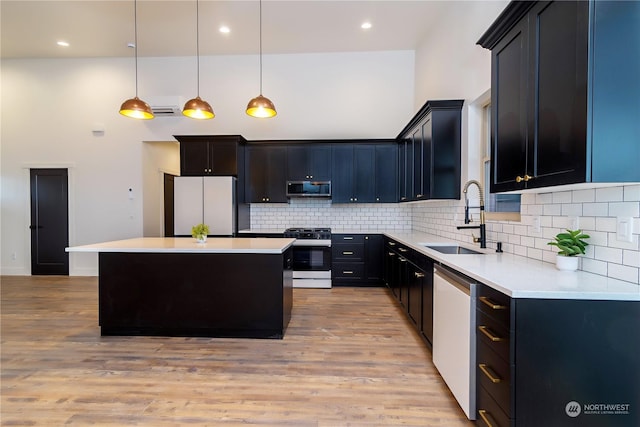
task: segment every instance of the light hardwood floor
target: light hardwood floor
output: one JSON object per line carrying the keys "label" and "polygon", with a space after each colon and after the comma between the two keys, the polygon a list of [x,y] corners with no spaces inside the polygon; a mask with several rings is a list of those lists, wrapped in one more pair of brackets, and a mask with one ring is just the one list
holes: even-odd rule
{"label": "light hardwood floor", "polygon": [[25,425],[180,426],[252,425],[271,426],[471,426],[431,362],[431,354],[403,316],[396,302],[384,288],[295,289],[292,318],[283,340],[220,339],[153,337],[100,337],[97,310],[97,277],[5,277],[1,279],[1,400],[0,419],[3,426]]}

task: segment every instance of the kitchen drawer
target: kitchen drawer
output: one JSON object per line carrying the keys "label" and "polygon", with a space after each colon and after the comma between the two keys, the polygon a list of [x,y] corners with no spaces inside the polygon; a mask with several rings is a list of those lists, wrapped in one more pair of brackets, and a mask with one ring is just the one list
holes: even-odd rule
{"label": "kitchen drawer", "polygon": [[476,313],[477,317],[476,320],[477,326],[476,333],[477,341],[485,344],[503,359],[506,363],[510,363],[510,332],[497,320],[489,316],[484,312],[478,309]]}
{"label": "kitchen drawer", "polygon": [[508,416],[502,411],[500,407],[487,391],[480,387],[478,387],[476,405],[477,409],[476,418],[476,425],[484,427],[510,427],[511,422]]}
{"label": "kitchen drawer", "polygon": [[364,258],[364,244],[350,243],[344,244],[332,244],[332,259],[335,261],[362,261]]}
{"label": "kitchen drawer", "polygon": [[358,234],[332,234],[332,244],[349,243],[364,243],[364,235]]}
{"label": "kitchen drawer", "polygon": [[352,263],[332,262],[332,279],[337,280],[362,280],[364,275],[364,263]]}
{"label": "kitchen drawer", "polygon": [[511,392],[510,381],[511,377],[510,372],[510,365],[501,358],[484,343],[480,340],[477,344],[476,374],[477,383],[491,395],[507,415],[511,415],[510,406],[510,390]]}
{"label": "kitchen drawer", "polygon": [[511,298],[508,296],[485,285],[479,285],[477,289],[477,308],[500,322],[501,325],[508,330],[510,330]]}

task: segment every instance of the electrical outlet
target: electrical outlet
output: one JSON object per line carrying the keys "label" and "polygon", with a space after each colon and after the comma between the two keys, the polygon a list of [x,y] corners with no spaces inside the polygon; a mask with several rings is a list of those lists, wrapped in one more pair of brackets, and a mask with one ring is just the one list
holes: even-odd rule
{"label": "electrical outlet", "polygon": [[633,219],[632,217],[617,217],[616,238],[618,241],[629,242],[633,241],[632,237]]}
{"label": "electrical outlet", "polygon": [[541,232],[541,219],[539,216],[535,216],[537,217],[534,217],[532,223],[533,231],[538,233]]}
{"label": "electrical outlet", "polygon": [[580,225],[579,224],[579,217],[577,216],[570,216],[569,219],[569,228],[572,230],[578,230]]}

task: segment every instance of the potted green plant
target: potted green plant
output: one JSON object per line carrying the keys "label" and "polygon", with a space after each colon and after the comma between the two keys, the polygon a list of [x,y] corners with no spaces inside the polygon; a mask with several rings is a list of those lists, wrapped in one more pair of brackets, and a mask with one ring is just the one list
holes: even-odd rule
{"label": "potted green plant", "polygon": [[209,226],[206,224],[201,223],[192,227],[192,237],[195,238],[198,243],[202,243],[206,242],[207,236],[209,233]]}
{"label": "potted green plant", "polygon": [[568,229],[564,232],[559,233],[555,236],[554,240],[547,243],[549,245],[556,246],[559,250],[556,259],[556,268],[565,271],[575,271],[578,267],[578,255],[582,255],[585,254],[585,248],[589,244],[583,240],[591,237],[581,231],[583,230],[572,230]]}

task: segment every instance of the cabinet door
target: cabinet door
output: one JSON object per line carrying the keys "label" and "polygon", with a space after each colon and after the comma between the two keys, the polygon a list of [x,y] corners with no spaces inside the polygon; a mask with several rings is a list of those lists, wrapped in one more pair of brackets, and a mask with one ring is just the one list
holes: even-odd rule
{"label": "cabinet door", "polygon": [[588,2],[572,1],[538,2],[530,12],[529,47],[531,65],[529,69],[529,88],[528,165],[525,172],[533,178],[526,183],[527,188],[583,182],[586,176],[587,88],[588,24]]}
{"label": "cabinet door", "polygon": [[408,199],[407,171],[407,140],[403,140],[399,142],[398,149],[398,169],[399,191],[399,201],[407,201]]}
{"label": "cabinet door", "polygon": [[238,172],[238,158],[237,153],[238,145],[236,141],[232,139],[217,139],[208,142],[209,147],[209,151],[211,175],[222,176],[237,176]]}
{"label": "cabinet door", "polygon": [[398,146],[395,144],[377,145],[375,149],[376,153],[375,158],[375,201],[382,203],[394,203],[398,202]]}
{"label": "cabinet door", "polygon": [[425,189],[423,185],[425,172],[429,173],[428,163],[425,163],[424,141],[421,124],[413,132],[411,138],[413,146],[413,175],[412,179],[413,183],[413,189],[412,198],[415,200],[421,200],[429,197],[425,194]]}
{"label": "cabinet door", "polygon": [[289,180],[331,180],[331,147],[327,145],[321,145],[308,143],[297,146],[290,146],[287,150],[287,175]]}
{"label": "cabinet door", "polygon": [[425,338],[431,343],[433,343],[433,261],[429,259],[424,261],[422,268],[422,272],[424,276],[422,279],[422,303],[421,307],[422,311],[421,322],[422,322],[420,330]]}
{"label": "cabinet door", "polygon": [[209,174],[209,149],[207,141],[197,140],[199,141],[194,141],[180,142],[180,154],[181,176],[203,176]]}
{"label": "cabinet door", "polygon": [[247,148],[247,155],[246,159],[247,163],[247,171],[248,177],[246,180],[246,193],[249,203],[257,203],[266,202],[267,193],[268,147],[260,146],[251,146]]}
{"label": "cabinet door", "polygon": [[526,18],[518,23],[507,34],[495,47],[492,51],[492,151],[492,171],[490,192],[498,192],[524,188],[524,182],[516,183],[516,177],[524,177],[527,163],[527,72],[528,58],[527,54],[528,40]]}
{"label": "cabinet door", "polygon": [[430,157],[431,173],[427,175],[425,186],[429,187],[429,198],[434,199],[460,199],[460,174],[461,152],[460,146],[461,136],[461,111],[456,109],[434,110],[431,120],[425,123],[423,127],[423,133],[425,137],[425,145],[429,147],[426,157]]}
{"label": "cabinet door", "polygon": [[332,146],[332,165],[333,169],[332,186],[332,203],[349,203],[353,201],[354,190],[353,185],[353,177],[354,173],[353,168],[354,159],[353,144],[343,144]]}
{"label": "cabinet door", "polygon": [[353,152],[353,194],[354,202],[363,203],[371,203],[375,201],[375,147],[372,145],[355,145]]}
{"label": "cabinet door", "polygon": [[266,180],[267,184],[266,201],[273,203],[285,203],[288,201],[286,195],[286,148],[281,146],[277,147],[268,147],[268,162]]}
{"label": "cabinet door", "polygon": [[382,235],[365,235],[365,279],[370,282],[377,284],[381,283],[383,279],[384,267],[384,239]]}
{"label": "cabinet door", "polygon": [[408,275],[407,279],[408,283],[408,300],[406,305],[409,316],[417,328],[419,329],[422,324],[422,283],[425,273],[415,265],[412,263],[408,263]]}

